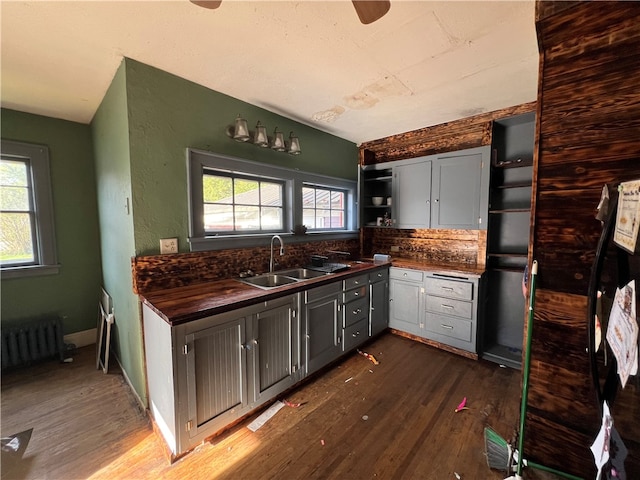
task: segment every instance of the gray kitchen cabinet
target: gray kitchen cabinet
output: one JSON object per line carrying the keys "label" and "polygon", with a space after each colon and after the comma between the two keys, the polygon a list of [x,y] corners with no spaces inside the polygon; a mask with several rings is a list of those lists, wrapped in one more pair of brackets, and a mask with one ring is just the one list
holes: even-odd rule
{"label": "gray kitchen cabinet", "polygon": [[424,321],[423,295],[424,291],[424,279],[422,271],[395,267],[390,267],[389,295],[389,327],[405,332],[417,335],[421,334]]}
{"label": "gray kitchen cabinet", "polygon": [[340,356],[342,352],[342,300],[343,292],[341,281],[307,290],[304,294],[304,310],[306,373],[309,374],[321,368]]}
{"label": "gray kitchen cabinet", "polygon": [[270,399],[287,389],[302,378],[300,350],[300,327],[298,319],[298,295],[287,298],[286,303],[279,302],[271,308],[260,311],[253,318],[251,335],[249,337],[252,344],[253,351],[251,367],[248,378],[253,380],[252,385],[251,400],[255,405]]}
{"label": "gray kitchen cabinet", "polygon": [[369,315],[369,337],[379,334],[387,328],[389,321],[389,268],[382,268],[369,274],[369,306],[370,310]]}
{"label": "gray kitchen cabinet", "polygon": [[438,229],[486,229],[488,204],[489,161],[490,155],[490,150],[488,146],[438,156],[433,162],[432,186],[431,191],[431,228]]}
{"label": "gray kitchen cabinet", "polygon": [[171,327],[146,305],[143,305],[144,336],[150,409],[155,422],[174,456],[181,454],[291,386],[301,379],[298,316],[299,293]]}
{"label": "gray kitchen cabinet", "polygon": [[403,163],[393,167],[393,200],[394,208],[393,227],[403,229],[425,229],[430,227],[431,205],[431,161],[424,159],[412,159],[412,163]]}
{"label": "gray kitchen cabinet", "polygon": [[357,276],[348,278],[343,281],[343,308],[342,343],[343,351],[346,352],[355,348],[369,338],[369,278],[368,274],[364,274]]}
{"label": "gray kitchen cabinet", "polygon": [[423,334],[426,338],[473,353],[477,352],[476,341],[479,279],[475,278],[447,275],[436,273],[428,273],[425,279],[425,330]]}

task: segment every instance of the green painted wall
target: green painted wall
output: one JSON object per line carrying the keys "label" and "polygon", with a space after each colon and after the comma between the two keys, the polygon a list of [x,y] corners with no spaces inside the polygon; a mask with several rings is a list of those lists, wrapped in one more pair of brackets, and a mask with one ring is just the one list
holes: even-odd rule
{"label": "green painted wall", "polygon": [[142,401],[147,404],[141,324],[138,298],[132,291],[131,259],[135,254],[133,210],[131,206],[132,188],[126,84],[126,69],[122,62],[91,124],[93,138],[96,169],[98,206],[100,227],[104,286],[113,299],[115,322],[112,333],[114,350],[128,378]]}
{"label": "green painted wall", "polygon": [[[188,236],[188,206],[186,148],[192,147],[250,160],[343,178],[356,179],[358,152],[355,144],[204,87],[157,69],[126,58],[126,70],[136,255],[159,254],[159,238],[178,236],[180,251],[189,251]],[[300,138],[302,154],[294,156],[249,144],[234,141],[226,135],[225,131],[239,113],[247,119],[252,130],[258,120],[267,126],[270,135],[276,126],[287,135],[293,130]]]}
{"label": "green painted wall", "polygon": [[1,109],[1,126],[2,138],[17,141],[47,145],[49,149],[57,254],[61,268],[58,274],[23,278],[1,279],[1,320],[3,324],[23,318],[53,313],[63,317],[65,334],[91,329],[96,327],[97,304],[99,299],[102,276],[101,268],[99,230],[97,218],[96,189],[90,126],[77,123],[6,109]]}

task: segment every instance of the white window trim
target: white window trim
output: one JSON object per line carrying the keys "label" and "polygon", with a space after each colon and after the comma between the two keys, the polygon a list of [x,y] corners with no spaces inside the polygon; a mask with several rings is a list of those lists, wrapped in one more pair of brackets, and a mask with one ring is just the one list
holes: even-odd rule
{"label": "white window trim", "polygon": [[[357,181],[321,175],[232,157],[206,151],[188,148],[187,154],[189,211],[189,239],[191,251],[201,251],[251,247],[264,245],[275,233],[287,238],[287,242],[293,243],[314,241],[358,238],[357,219]],[[205,235],[203,222],[195,222],[196,218],[203,218],[202,174],[204,168],[259,176],[285,181],[285,199],[284,232]],[[347,206],[345,224],[346,228],[342,230],[313,231],[305,235],[294,235],[290,233],[294,226],[302,223],[302,188],[304,184],[310,184],[348,191],[346,201]]]}
{"label": "white window trim", "polygon": [[58,274],[60,266],[57,261],[56,249],[52,192],[48,148],[44,146],[1,139],[1,145],[2,157],[10,159],[23,160],[29,160],[31,167],[38,239],[37,244],[37,252],[38,264],[34,265],[1,266],[0,271],[3,279],[33,276]]}

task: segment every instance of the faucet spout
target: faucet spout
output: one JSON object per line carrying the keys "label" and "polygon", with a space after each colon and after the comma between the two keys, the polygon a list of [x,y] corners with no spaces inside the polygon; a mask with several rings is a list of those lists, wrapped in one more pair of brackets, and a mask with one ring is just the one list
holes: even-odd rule
{"label": "faucet spout", "polygon": [[273,272],[274,266],[274,244],[276,239],[279,241],[280,245],[280,256],[284,255],[284,244],[282,239],[279,235],[275,235],[271,238],[270,247],[270,258],[269,273]]}

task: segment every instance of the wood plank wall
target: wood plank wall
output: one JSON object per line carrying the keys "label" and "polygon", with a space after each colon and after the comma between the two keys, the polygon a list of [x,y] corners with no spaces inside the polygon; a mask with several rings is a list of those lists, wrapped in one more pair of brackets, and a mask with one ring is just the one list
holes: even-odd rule
{"label": "wood plank wall", "polygon": [[529,406],[526,425],[525,456],[549,466],[593,479],[596,473],[589,448],[600,425],[595,393],[592,387],[587,354],[587,291],[591,267],[601,227],[594,217],[603,185],[640,178],[640,4],[633,2],[536,2],[536,25],[541,53],[534,172],[534,194],[530,248],[530,262],[534,257],[540,263],[533,338]]}

